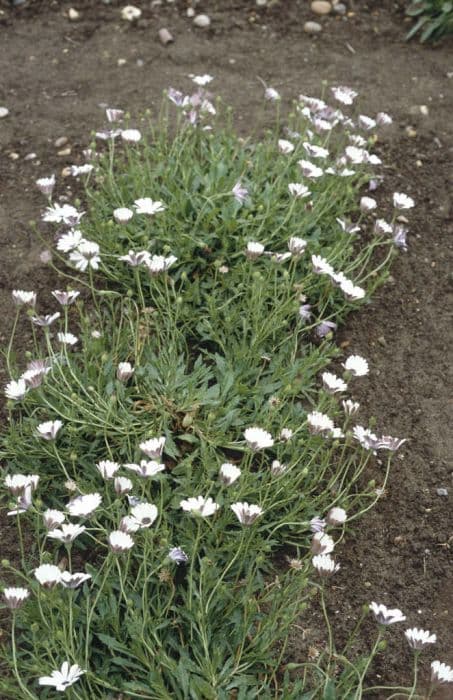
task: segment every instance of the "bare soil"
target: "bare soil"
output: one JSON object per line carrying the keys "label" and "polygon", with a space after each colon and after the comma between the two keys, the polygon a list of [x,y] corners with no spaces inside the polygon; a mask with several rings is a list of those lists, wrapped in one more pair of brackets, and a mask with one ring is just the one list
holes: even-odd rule
{"label": "bare soil", "polygon": [[[342,568],[334,579],[329,603],[337,639],[345,639],[364,603],[374,600],[404,609],[410,625],[437,632],[436,649],[423,654],[425,679],[432,659],[453,663],[453,632],[450,620],[453,608],[452,437],[451,433],[452,325],[453,270],[452,264],[453,45],[451,40],[433,48],[403,42],[408,26],[398,4],[389,0],[347,3],[348,15],[322,18],[323,33],[312,38],[303,32],[303,23],[313,17],[307,0],[279,0],[266,9],[257,7],[254,0],[200,0],[196,12],[208,12],[212,21],[209,30],[196,29],[186,14],[189,2],[133,2],[144,10],[140,21],[132,25],[120,19],[121,2],[30,0],[15,9],[0,0],[0,106],[7,106],[11,114],[0,121],[0,236],[2,251],[0,274],[0,343],[6,344],[12,324],[11,289],[35,289],[44,300],[55,287],[55,277],[39,259],[45,244],[39,240],[30,222],[38,219],[44,201],[34,186],[35,179],[81,161],[90,131],[103,125],[103,105],[126,108],[134,115],[147,108],[157,110],[164,87],[188,87],[187,74],[208,72],[216,76],[215,90],[234,106],[240,128],[264,124],[261,78],[288,97],[320,93],[321,81],[350,85],[361,93],[361,111],[369,115],[386,109],[396,122],[379,147],[386,162],[385,179],[378,199],[398,189],[413,196],[418,206],[410,216],[409,251],[398,256],[389,282],[375,296],[369,306],[350,318],[339,339],[349,350],[369,358],[371,375],[356,385],[364,417],[376,416],[380,431],[408,438],[408,443],[396,459],[385,496],[348,536],[338,553]],[[400,628],[389,635],[391,650],[373,665],[376,682],[408,683],[412,658]],[[290,660],[305,660],[308,647],[324,642],[316,617],[300,620],[300,635],[293,635]],[[15,528],[3,517],[1,558],[16,554]],[[156,34],[164,26],[170,30],[176,41],[164,48]],[[59,155],[54,143],[59,136],[67,136],[71,155]],[[72,5],[81,13],[78,21],[70,21],[66,13]],[[375,630],[370,621],[362,636],[371,643]],[[27,324],[22,327],[23,349],[28,348]],[[453,697],[445,688],[437,698]],[[447,489],[448,496],[438,495],[438,488]],[[419,110],[421,104],[429,108],[426,116]],[[7,378],[3,368],[0,383]]]}

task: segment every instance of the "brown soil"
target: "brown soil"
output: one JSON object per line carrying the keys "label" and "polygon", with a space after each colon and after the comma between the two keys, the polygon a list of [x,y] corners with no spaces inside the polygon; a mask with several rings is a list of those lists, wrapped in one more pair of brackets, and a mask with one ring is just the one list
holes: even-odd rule
{"label": "brown soil", "polygon": [[[126,108],[134,115],[145,108],[157,108],[163,88],[187,86],[187,74],[208,72],[216,76],[215,89],[233,105],[244,126],[263,123],[262,90],[257,75],[289,97],[302,93],[319,95],[321,80],[353,86],[362,94],[361,110],[369,115],[383,109],[393,114],[396,123],[381,146],[386,163],[384,193],[401,190],[416,198],[417,208],[410,218],[409,251],[397,258],[390,282],[378,292],[369,306],[350,319],[339,340],[349,342],[348,349],[368,357],[372,375],[357,384],[356,398],[362,402],[363,417],[376,416],[379,430],[410,439],[395,461],[386,496],[363,518],[339,551],[342,568],[335,579],[329,604],[339,639],[352,627],[362,604],[374,600],[405,610],[409,625],[430,629],[439,635],[435,650],[424,653],[426,670],[433,658],[453,663],[453,634],[449,620],[453,606],[451,495],[453,491],[451,462],[452,440],[449,427],[452,332],[450,303],[453,295],[452,256],[453,211],[449,193],[453,147],[453,58],[451,40],[435,48],[403,43],[408,26],[396,4],[388,0],[347,3],[352,15],[322,19],[323,33],[313,39],[303,32],[303,23],[312,17],[306,0],[279,0],[266,10],[257,8],[254,0],[202,0],[196,10],[208,12],[213,22],[208,30],[197,30],[186,16],[187,2],[165,3],[133,2],[144,10],[140,22],[131,26],[118,17],[122,2],[29,0],[17,9],[0,0],[0,104],[9,107],[10,115],[0,121],[0,237],[3,253],[0,274],[0,341],[5,344],[12,325],[11,292],[12,288],[36,289],[43,300],[55,286],[55,279],[38,257],[44,246],[37,238],[29,222],[37,218],[44,202],[34,186],[34,180],[80,160],[89,132],[103,124],[102,104]],[[391,650],[372,667],[377,682],[409,682],[411,657],[400,627],[389,634]],[[14,526],[4,522],[1,557],[15,554]],[[67,135],[73,153],[58,157],[54,140]],[[160,27],[168,27],[176,41],[164,48],[156,38]],[[294,660],[304,660],[307,641],[295,640],[290,651]],[[80,11],[79,21],[69,22],[66,12],[72,5]],[[321,640],[320,634],[306,629],[306,639],[314,645]],[[437,488],[448,488],[448,497],[437,495]],[[363,635],[374,635],[374,626],[369,624]],[[422,104],[430,109],[426,117],[417,108]],[[22,334],[25,349],[28,336],[25,325]],[[36,159],[26,160],[25,155],[36,152]]]}

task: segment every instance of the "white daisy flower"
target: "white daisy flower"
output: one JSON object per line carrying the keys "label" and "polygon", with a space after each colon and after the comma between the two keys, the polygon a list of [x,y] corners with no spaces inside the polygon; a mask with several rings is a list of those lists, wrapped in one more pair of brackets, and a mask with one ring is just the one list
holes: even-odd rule
{"label": "white daisy flower", "polygon": [[282,464],[279,460],[273,460],[271,464],[271,474],[276,477],[281,475],[282,474],[287,470],[287,466],[286,464]]}
{"label": "white daisy flower", "polygon": [[365,290],[361,287],[354,284],[351,280],[345,279],[340,284],[340,288],[343,293],[348,300],[353,301],[358,301],[364,298],[366,294]]}
{"label": "white daisy flower", "polygon": [[42,686],[53,686],[57,691],[64,692],[69,687],[79,680],[80,678],[86,671],[81,669],[76,663],[70,666],[68,661],[64,661],[60,670],[56,670],[52,671],[50,676],[44,676],[39,678],[38,683]]}
{"label": "white daisy flower", "polygon": [[76,497],[67,504],[67,508],[71,516],[76,517],[86,517],[92,514],[100,505],[102,501],[101,495],[98,493],[89,493],[91,494],[81,495]]}
{"label": "white daisy flower", "polygon": [[358,122],[358,126],[362,129],[367,130],[371,130],[375,128],[377,124],[375,120],[365,115],[359,115],[357,122]]}
{"label": "white daisy flower", "polygon": [[72,574],[67,571],[63,571],[61,577],[60,582],[63,587],[69,589],[76,589],[84,583],[92,578],[90,574],[82,573],[74,573]]}
{"label": "white daisy flower", "polygon": [[120,464],[110,460],[103,460],[96,464],[96,467],[101,475],[105,479],[113,479],[116,473],[120,468]]}
{"label": "white daisy flower", "polygon": [[279,101],[281,98],[280,94],[278,91],[271,87],[267,87],[265,90],[265,99],[272,102]]}
{"label": "white daisy flower", "polygon": [[263,513],[263,509],[260,506],[248,504],[247,502],[236,502],[230,506],[233,511],[237,517],[240,523],[246,526],[253,524],[256,519]]}
{"label": "white daisy flower", "polygon": [[78,291],[64,291],[56,290],[51,293],[57,301],[63,306],[72,305],[81,293]]}
{"label": "white daisy flower", "polygon": [[130,535],[126,532],[119,530],[110,533],[108,538],[110,547],[114,553],[120,553],[125,552],[131,549],[134,545],[134,541]]}
{"label": "white daisy flower", "polygon": [[64,522],[66,517],[64,513],[58,510],[52,509],[47,509],[43,514],[43,518],[45,526],[48,530],[52,530],[56,528]]}
{"label": "white daisy flower", "polygon": [[436,684],[449,683],[453,683],[453,669],[448,665],[437,660],[431,663],[431,682]]}
{"label": "white daisy flower", "polygon": [[32,291],[30,292],[22,290],[12,290],[12,296],[14,303],[18,306],[25,305],[29,305],[33,307],[36,305],[37,297],[37,293]]}
{"label": "white daisy flower", "polygon": [[297,198],[304,198],[309,197],[311,193],[308,187],[300,183],[289,183],[288,188],[291,195]]}
{"label": "white daisy flower", "polygon": [[355,99],[359,94],[351,88],[344,86],[338,86],[336,87],[332,87],[331,91],[335,99],[345,105],[352,105]]}
{"label": "white daisy flower", "polygon": [[321,554],[313,557],[312,560],[312,565],[318,572],[322,576],[329,576],[334,574],[340,569],[340,565],[335,563],[329,554]]}
{"label": "white daisy flower", "polygon": [[303,254],[305,250],[307,245],[307,241],[301,238],[297,237],[291,237],[288,242],[288,248],[291,254],[295,256],[298,256]]}
{"label": "white daisy flower", "polygon": [[14,496],[18,496],[22,494],[27,487],[31,487],[32,490],[36,489],[39,482],[40,477],[37,475],[28,475],[18,474],[10,475],[8,474],[5,478],[5,487],[11,491]]}
{"label": "white daisy flower", "polygon": [[24,398],[28,390],[28,388],[24,379],[20,378],[19,380],[11,380],[5,387],[4,393],[7,398],[13,400],[20,400]]}
{"label": "white daisy flower", "polygon": [[65,252],[69,252],[77,248],[82,242],[84,240],[81,231],[76,229],[72,229],[58,238],[56,246],[58,251]]}
{"label": "white daisy flower", "polygon": [[55,186],[56,181],[55,174],[50,175],[52,176],[40,178],[35,183],[42,194],[49,197],[52,193]]}
{"label": "white daisy flower", "polygon": [[287,155],[293,152],[295,147],[294,146],[291,142],[285,139],[279,139],[278,142],[278,148],[281,153],[285,155]]}
{"label": "white daisy flower", "polygon": [[76,336],[71,333],[67,332],[58,332],[57,335],[57,340],[64,345],[68,345],[73,346],[80,340]]}
{"label": "white daisy flower", "polygon": [[106,108],[105,112],[106,114],[107,121],[110,123],[115,122],[121,122],[123,117],[124,117],[124,110],[113,108]]}
{"label": "white daisy flower", "polygon": [[220,508],[219,504],[215,503],[211,497],[205,498],[201,496],[193,497],[186,499],[180,501],[180,507],[185,511],[203,517],[208,517],[214,514]]}
{"label": "white daisy flower", "polygon": [[70,166],[70,172],[72,176],[77,177],[81,175],[89,174],[94,168],[95,167],[91,164],[84,164],[80,166],[74,165]]}
{"label": "white daisy flower", "polygon": [[118,259],[127,263],[132,267],[136,267],[143,264],[149,264],[151,260],[150,252],[144,251],[139,251],[135,252],[130,250],[127,255],[119,256]]}
{"label": "white daisy flower", "polygon": [[384,625],[388,625],[404,621],[406,620],[406,616],[398,609],[391,609],[387,608],[384,604],[378,604],[374,602],[370,602],[370,607],[378,623]]}
{"label": "white daisy flower", "polygon": [[322,531],[318,531],[313,535],[311,545],[311,550],[314,555],[320,555],[329,554],[334,551],[334,547],[335,545],[333,539],[329,535]]}
{"label": "white daisy flower", "polygon": [[120,362],[117,367],[116,377],[120,381],[126,381],[132,377],[135,371],[130,362]]}
{"label": "white daisy flower", "polygon": [[147,528],[151,526],[156,519],[158,515],[158,511],[156,506],[152,504],[148,503],[141,503],[131,508],[131,515],[139,524],[139,528]]}
{"label": "white daisy flower", "polygon": [[130,143],[136,143],[140,141],[142,137],[142,135],[140,131],[136,129],[127,129],[121,131],[121,137],[125,142]]}
{"label": "white daisy flower", "polygon": [[197,85],[201,87],[203,87],[211,82],[214,78],[214,77],[208,74],[199,75],[189,74],[189,76],[193,82]]}
{"label": "white daisy flower", "polygon": [[350,163],[357,164],[361,164],[369,162],[369,155],[368,151],[362,148],[355,146],[351,145],[346,147],[345,151],[345,155],[347,159]]}
{"label": "white daisy flower", "polygon": [[117,495],[123,495],[128,493],[132,490],[133,486],[132,481],[126,477],[118,476],[114,480],[114,489]]}
{"label": "white daisy flower", "polygon": [[132,515],[127,515],[122,518],[120,522],[120,531],[128,534],[137,532],[140,528],[140,524]]}
{"label": "white daisy flower", "polygon": [[164,211],[166,207],[161,201],[153,201],[150,197],[145,197],[134,200],[135,209],[137,214],[153,215],[160,212]]}
{"label": "white daisy flower", "polygon": [[85,240],[82,240],[79,244],[77,248],[70,253],[69,258],[76,268],[77,269],[83,272],[89,267],[95,270],[99,269],[99,264],[101,260],[99,255],[100,249],[97,243]]}
{"label": "white daisy flower", "polygon": [[83,214],[71,205],[67,204],[60,205],[56,204],[47,208],[42,218],[45,222],[56,223],[62,223],[72,225],[79,222]]}
{"label": "white daisy flower", "polygon": [[298,161],[298,164],[301,169],[304,176],[308,178],[313,178],[315,179],[321,177],[324,173],[323,169],[319,167],[308,161],[302,159]]}
{"label": "white daisy flower", "polygon": [[343,400],[342,403],[343,409],[346,415],[352,415],[356,413],[359,409],[361,405],[357,402],[352,401],[351,399],[346,399],[348,400]]}
{"label": "white daisy flower", "polygon": [[139,464],[133,463],[128,463],[123,466],[130,470],[135,472],[139,476],[143,478],[148,478],[152,477],[161,472],[165,470],[165,465],[153,460],[149,461],[145,460],[141,460]]}
{"label": "white daisy flower", "polygon": [[304,142],[303,147],[310,157],[324,159],[329,156],[329,151],[325,148],[312,144],[308,142]]}
{"label": "white daisy flower", "polygon": [[129,222],[132,218],[134,214],[133,210],[125,207],[118,207],[113,212],[113,216],[116,222],[120,224],[125,224]]}
{"label": "white daisy flower", "polygon": [[40,584],[46,588],[51,588],[60,582],[61,576],[61,571],[58,566],[48,564],[44,564],[34,569],[34,575]]}
{"label": "white daisy flower", "polygon": [[326,274],[329,276],[335,275],[333,266],[324,258],[318,255],[312,255],[311,260],[313,267],[313,271],[317,274]]}
{"label": "white daisy flower", "polygon": [[161,457],[164,447],[166,438],[162,436],[158,438],[152,438],[145,441],[139,444],[139,449],[152,459],[157,459]]}
{"label": "white daisy flower", "polygon": [[53,421],[47,421],[38,425],[37,430],[40,436],[46,440],[53,440],[56,438],[57,434],[63,425],[62,421],[58,420]]}
{"label": "white daisy flower", "polygon": [[30,595],[28,589],[21,587],[9,587],[4,589],[3,594],[6,604],[9,609],[16,609],[20,607],[23,603]]}
{"label": "white daisy flower", "polygon": [[274,445],[274,441],[270,433],[258,427],[250,427],[245,430],[244,436],[249,448],[256,450],[265,449]]}
{"label": "white daisy flower", "polygon": [[228,486],[234,483],[238,479],[241,474],[241,470],[233,464],[229,463],[225,463],[221,465],[219,473],[219,478],[221,482]]}
{"label": "white daisy flower", "polygon": [[406,194],[402,193],[395,192],[393,195],[393,204],[396,209],[400,210],[404,210],[412,208],[415,206],[414,200]]}
{"label": "white daisy flower", "polygon": [[347,385],[342,379],[338,377],[334,374],[329,372],[323,372],[322,377],[323,385],[326,391],[331,394],[334,394],[338,392],[342,392],[347,390]]}
{"label": "white daisy flower", "polygon": [[345,510],[340,507],[332,507],[327,514],[326,519],[326,523],[331,526],[336,526],[341,525],[345,523],[347,519],[347,514]]}
{"label": "white daisy flower", "polygon": [[378,235],[393,235],[393,226],[387,222],[383,219],[377,219],[374,225],[374,232]]}
{"label": "white daisy flower", "polygon": [[177,261],[177,257],[171,255],[167,257],[162,256],[158,255],[154,255],[149,258],[145,259],[144,263],[147,268],[148,272],[153,276],[159,275],[161,273],[166,271]]}
{"label": "white daisy flower", "polygon": [[280,431],[279,438],[279,439],[285,442],[289,441],[293,436],[293,430],[289,428],[284,428]]}
{"label": "white daisy flower", "polygon": [[67,523],[63,523],[60,528],[50,530],[47,534],[48,537],[52,539],[57,539],[64,543],[69,543],[73,541],[78,536],[83,533],[86,529],[86,527],[78,524]]}
{"label": "white daisy flower", "polygon": [[387,126],[393,123],[393,120],[391,116],[384,112],[379,112],[376,117],[376,121],[379,126]]}
{"label": "white daisy flower", "polygon": [[377,208],[377,204],[376,200],[370,197],[365,196],[361,198],[360,203],[360,208],[363,213],[366,213],[376,209]]}
{"label": "white daisy flower", "polygon": [[351,355],[346,361],[343,365],[346,371],[351,372],[355,376],[365,376],[369,373],[369,368],[368,363],[366,359],[358,355]]}
{"label": "white daisy flower", "polygon": [[428,631],[421,629],[416,628],[406,629],[405,634],[406,638],[409,644],[413,649],[418,650],[422,649],[425,645],[435,643],[437,639],[436,634],[432,634]]}
{"label": "white daisy flower", "polygon": [[325,433],[331,432],[334,428],[334,424],[332,420],[326,415],[318,411],[314,411],[307,415],[307,420],[309,431],[314,434]]}
{"label": "white daisy flower", "polygon": [[32,316],[31,319],[34,325],[41,327],[48,327],[56,320],[60,317],[60,312],[55,312],[57,313],[38,316]]}
{"label": "white daisy flower", "polygon": [[246,250],[246,257],[251,260],[255,260],[263,254],[265,250],[265,246],[259,242],[251,241],[247,243]]}

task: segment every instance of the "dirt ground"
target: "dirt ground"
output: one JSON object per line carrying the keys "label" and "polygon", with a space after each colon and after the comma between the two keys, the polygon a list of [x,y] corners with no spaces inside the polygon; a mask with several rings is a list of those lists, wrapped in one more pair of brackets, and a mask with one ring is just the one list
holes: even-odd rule
{"label": "dirt ground", "polygon": [[[432,658],[453,663],[453,592],[452,451],[451,416],[453,270],[452,265],[453,41],[432,48],[403,42],[408,26],[397,3],[384,0],[347,2],[348,15],[322,18],[323,32],[312,38],[303,32],[303,22],[313,18],[307,0],[281,0],[259,9],[254,0],[200,0],[196,11],[210,14],[210,29],[196,29],[186,14],[189,2],[133,2],[144,10],[140,21],[133,25],[119,19],[123,2],[95,0],[31,0],[16,8],[0,0],[0,105],[10,109],[9,116],[0,120],[0,343],[4,346],[12,326],[11,289],[36,289],[42,298],[55,288],[55,279],[38,257],[44,246],[36,237],[30,222],[37,219],[44,202],[33,181],[81,160],[91,130],[103,126],[103,105],[127,108],[133,115],[146,108],[156,109],[165,87],[189,88],[187,74],[208,72],[216,76],[215,91],[234,106],[240,128],[264,123],[260,78],[291,99],[301,93],[319,95],[322,81],[349,85],[360,91],[362,113],[391,112],[396,123],[378,146],[386,162],[385,179],[379,199],[396,189],[414,196],[418,206],[410,217],[409,251],[398,256],[389,282],[376,295],[369,306],[350,318],[339,339],[352,351],[368,357],[372,372],[357,385],[356,397],[362,404],[364,417],[376,416],[379,431],[408,438],[408,443],[396,459],[386,495],[348,536],[338,553],[342,568],[335,578],[330,605],[338,638],[344,638],[364,603],[374,600],[405,610],[410,625],[437,632],[436,650],[425,652],[425,678]],[[407,683],[409,679],[411,658],[401,627],[390,634],[390,651],[372,667],[377,682]],[[304,640],[292,640],[291,660],[303,660],[307,645],[323,642],[303,618]],[[13,556],[16,534],[3,517],[1,557]],[[161,27],[168,27],[176,41],[164,48],[156,36]],[[55,139],[66,136],[72,154],[58,155]],[[71,5],[81,13],[78,21],[70,21],[66,15]],[[365,628],[364,637],[375,632],[372,623]],[[451,698],[451,688],[435,697]],[[438,495],[438,489],[447,489],[448,495]],[[7,381],[3,367],[0,383]]]}

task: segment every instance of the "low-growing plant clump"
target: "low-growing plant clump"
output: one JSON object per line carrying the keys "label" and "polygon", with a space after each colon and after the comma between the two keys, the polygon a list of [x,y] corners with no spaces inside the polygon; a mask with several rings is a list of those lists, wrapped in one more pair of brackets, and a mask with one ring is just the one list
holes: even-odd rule
{"label": "low-growing plant clump", "polygon": [[[381,649],[387,626],[405,619],[401,611],[370,603],[379,625],[375,644],[358,657],[349,651],[360,624],[343,650],[337,650],[327,612],[328,582],[340,566],[331,555],[349,525],[375,504],[385,488],[391,457],[405,440],[375,433],[355,420],[360,407],[347,393],[368,371],[367,359],[351,353],[344,357],[334,341],[336,328],[349,312],[365,304],[385,275],[397,248],[406,249],[406,229],[398,218],[415,204],[406,194],[394,193],[390,220],[371,217],[379,205],[371,195],[381,179],[370,171],[381,162],[371,151],[377,130],[392,121],[384,112],[375,118],[351,114],[356,92],[344,87],[332,88],[332,97],[343,109],[303,95],[295,102],[282,134],[280,95],[266,87],[265,98],[276,114],[276,126],[257,140],[240,138],[234,131],[229,110],[211,100],[208,75],[192,77],[198,88],[191,96],[170,89],[160,115],[139,130],[125,124],[122,110],[107,109],[108,126],[85,153],[88,163],[72,167],[72,175],[86,178],[83,212],[81,202],[53,201],[54,176],[36,182],[49,201],[43,220],[57,225],[54,258],[69,286],[52,292],[59,311],[40,315],[35,292],[13,290],[18,315],[27,306],[35,339],[35,352],[21,371],[14,332],[6,354],[11,380],[6,387],[10,420],[1,445],[8,515],[17,521],[20,569],[4,561],[4,605],[12,610],[11,642],[2,647],[1,697],[39,698],[62,692],[73,698],[213,699],[248,698],[360,698],[367,690],[366,675],[374,657]],[[310,605],[320,605],[327,625],[326,647],[317,661],[285,664],[285,644],[294,621]],[[402,696],[418,697],[417,662],[420,649],[436,637],[416,628],[405,631],[415,659],[413,688],[394,688]],[[439,683],[452,681],[452,669],[435,661],[427,696]],[[384,471],[373,461],[377,450],[389,454]],[[357,206],[359,190],[369,188]]]}
{"label": "low-growing plant clump", "polygon": [[405,14],[416,19],[414,25],[405,37],[409,39],[420,33],[420,41],[422,42],[438,40],[445,36],[453,33],[453,0],[412,0],[407,9]]}

